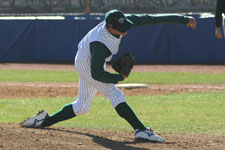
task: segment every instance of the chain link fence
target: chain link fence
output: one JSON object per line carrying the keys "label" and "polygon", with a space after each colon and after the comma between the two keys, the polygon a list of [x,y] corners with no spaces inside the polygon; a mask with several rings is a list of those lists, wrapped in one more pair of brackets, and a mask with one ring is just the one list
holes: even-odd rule
{"label": "chain link fence", "polygon": [[[216,0],[88,0],[88,5],[91,13],[104,13],[111,9],[119,9],[127,13],[178,13],[197,12],[195,13],[204,12],[212,12],[214,13],[216,5]],[[12,13],[16,14],[21,13],[84,13],[84,0],[0,0],[0,14],[8,13]]]}

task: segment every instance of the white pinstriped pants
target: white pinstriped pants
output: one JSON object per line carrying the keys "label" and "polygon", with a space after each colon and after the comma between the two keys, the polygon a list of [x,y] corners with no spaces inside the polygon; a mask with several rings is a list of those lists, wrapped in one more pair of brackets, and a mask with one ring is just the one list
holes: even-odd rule
{"label": "white pinstriped pants", "polygon": [[79,83],[78,96],[76,100],[76,101],[73,102],[73,109],[75,114],[78,115],[86,113],[90,110],[92,103],[93,100],[97,92],[98,91],[108,98],[111,102],[114,108],[119,104],[126,101],[124,95],[121,90],[114,85],[115,84],[109,84],[101,82],[95,80],[91,77],[90,60],[78,60],[76,55],[75,64],[74,63],[76,70],[79,74],[80,78]]}

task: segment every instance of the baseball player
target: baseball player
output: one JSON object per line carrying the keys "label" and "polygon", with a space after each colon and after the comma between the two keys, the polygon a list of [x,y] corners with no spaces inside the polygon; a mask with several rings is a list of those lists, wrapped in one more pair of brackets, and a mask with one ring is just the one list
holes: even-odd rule
{"label": "baseball player", "polygon": [[223,24],[223,32],[225,27],[224,21],[225,21],[223,18],[222,14],[225,13],[225,0],[217,0],[216,8],[216,12],[215,19],[216,25],[215,34],[216,38],[222,39],[220,38],[224,37],[222,35],[221,27],[221,24]]}
{"label": "baseball player", "polygon": [[49,116],[47,111],[43,110],[33,117],[30,118],[21,123],[21,127],[26,127],[41,128],[53,125],[58,122],[72,118],[88,112],[91,107],[93,99],[98,91],[100,92],[110,100],[112,105],[115,109],[119,116],[123,118],[131,125],[134,130],[134,135],[135,139],[144,139],[153,142],[165,142],[164,138],[154,133],[151,129],[147,127],[140,121],[126,101],[124,95],[121,90],[114,85],[128,77],[121,73],[112,73],[105,71],[106,62],[110,61],[113,55],[117,54],[121,38],[127,34],[129,29],[133,27],[163,23],[172,23],[183,24],[194,29],[196,28],[196,22],[193,17],[178,15],[126,15],[122,12],[118,10],[112,10],[107,12],[104,20],[87,33],[79,43],[77,53],[75,57],[75,66],[76,70],[79,74],[79,90],[77,99],[72,103],[66,105],[60,110],[54,114]]}

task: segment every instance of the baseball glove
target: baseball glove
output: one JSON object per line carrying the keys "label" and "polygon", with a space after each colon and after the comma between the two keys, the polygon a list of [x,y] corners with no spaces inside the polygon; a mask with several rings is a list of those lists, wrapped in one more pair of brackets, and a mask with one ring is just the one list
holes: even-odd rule
{"label": "baseball glove", "polygon": [[129,53],[126,53],[126,54],[116,59],[114,63],[112,64],[112,68],[117,72],[120,74],[122,74],[126,76],[127,77],[128,77],[134,65],[135,61],[134,57]]}

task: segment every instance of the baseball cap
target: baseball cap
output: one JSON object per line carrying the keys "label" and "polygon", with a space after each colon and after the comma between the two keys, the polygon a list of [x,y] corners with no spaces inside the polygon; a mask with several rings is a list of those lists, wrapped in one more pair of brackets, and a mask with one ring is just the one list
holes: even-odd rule
{"label": "baseball cap", "polygon": [[108,11],[105,15],[105,19],[107,26],[111,25],[113,29],[115,29],[123,33],[128,31],[133,24],[133,22],[127,18],[126,17],[123,12],[115,9],[113,10]]}

